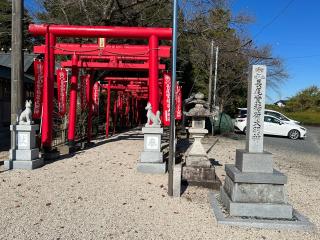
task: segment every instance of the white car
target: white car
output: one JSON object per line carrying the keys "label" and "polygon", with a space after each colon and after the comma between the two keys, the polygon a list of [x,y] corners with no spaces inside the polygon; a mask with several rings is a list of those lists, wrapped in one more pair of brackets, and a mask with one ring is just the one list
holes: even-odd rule
{"label": "white car", "polygon": [[[300,122],[294,120],[289,118],[281,113],[273,110],[267,109],[266,108],[264,114],[267,115],[269,115],[277,118],[286,123],[295,124],[300,124]],[[238,108],[239,112],[237,118],[242,117],[246,117],[247,113],[247,108]]]}
{"label": "white car", "polygon": [[[304,138],[306,137],[307,129],[297,124],[293,124],[291,123],[285,122],[273,116],[269,115],[265,115],[264,118],[264,134],[270,135],[285,136],[290,137],[288,138],[296,140],[294,139]],[[247,121],[247,117],[242,117],[244,118],[236,118],[235,125],[234,124],[235,130],[239,130],[245,133],[246,133]]]}

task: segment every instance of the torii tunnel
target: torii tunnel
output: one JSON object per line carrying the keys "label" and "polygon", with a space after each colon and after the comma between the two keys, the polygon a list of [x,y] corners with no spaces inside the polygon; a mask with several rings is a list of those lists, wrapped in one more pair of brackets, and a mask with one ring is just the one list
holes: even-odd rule
{"label": "torii tunnel", "polygon": [[[44,54],[44,62],[42,96],[42,114],[41,137],[42,146],[46,149],[50,149],[52,142],[54,82],[55,80],[55,59],[57,55],[62,55],[71,56],[71,60],[63,61],[60,63],[62,68],[71,68],[68,138],[69,143],[75,140],[75,135],[77,108],[78,74],[80,69],[84,69],[92,74],[87,76],[90,83],[87,87],[90,96],[88,102],[89,111],[88,116],[88,137],[89,141],[91,137],[92,97],[92,91],[94,83],[92,72],[102,70],[117,71],[121,71],[125,73],[135,71],[141,71],[148,72],[148,77],[141,77],[123,76],[119,77],[111,76],[104,76],[102,80],[98,79],[101,83],[101,87],[107,90],[108,95],[106,110],[106,135],[108,136],[109,127],[110,95],[110,91],[120,91],[124,93],[128,92],[137,99],[147,99],[151,104],[152,110],[155,114],[159,108],[159,101],[163,82],[159,75],[159,70],[166,70],[165,65],[160,63],[161,59],[170,58],[170,46],[159,46],[159,40],[172,40],[172,28],[126,27],[98,26],[45,25],[44,24],[29,24],[29,32],[35,36],[43,36],[46,44],[34,47],[34,52],[40,54]],[[148,45],[112,44],[107,44],[105,39],[137,39],[148,40]],[[91,43],[81,44],[56,42],[62,38],[93,38],[98,40],[97,43]],[[131,104],[137,106],[136,102]],[[138,118],[138,111],[135,117]]]}

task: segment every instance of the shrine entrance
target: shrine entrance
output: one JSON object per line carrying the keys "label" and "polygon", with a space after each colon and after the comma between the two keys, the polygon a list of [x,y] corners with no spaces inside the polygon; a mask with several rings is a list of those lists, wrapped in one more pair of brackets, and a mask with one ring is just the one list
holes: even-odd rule
{"label": "shrine entrance", "polygon": [[[103,107],[105,115],[105,134],[108,138],[111,133],[115,133],[117,126],[132,127],[142,123],[145,112],[144,108],[147,102],[151,104],[153,114],[160,110],[163,114],[162,119],[166,119],[168,101],[167,90],[171,81],[164,80],[171,77],[163,60],[170,59],[171,46],[161,45],[161,40],[172,40],[172,28],[120,27],[94,26],[44,25],[30,24],[29,31],[32,35],[44,37],[45,43],[34,47],[34,52],[44,56],[42,60],[35,59],[35,91],[34,118],[41,119],[41,145],[46,150],[51,150],[54,132],[57,123],[54,119],[56,115],[65,120],[67,132],[67,140],[71,145],[76,141],[78,133],[76,126],[80,124],[88,142],[92,139],[93,118],[102,112],[98,110]],[[115,39],[131,39],[145,44],[113,44],[108,42]],[[70,43],[70,38],[79,40],[87,43]],[[179,85],[176,90],[181,93]],[[78,104],[78,93],[81,97]],[[86,122],[86,127],[81,123]],[[82,112],[84,112],[84,122]],[[167,121],[163,122],[168,125]]]}

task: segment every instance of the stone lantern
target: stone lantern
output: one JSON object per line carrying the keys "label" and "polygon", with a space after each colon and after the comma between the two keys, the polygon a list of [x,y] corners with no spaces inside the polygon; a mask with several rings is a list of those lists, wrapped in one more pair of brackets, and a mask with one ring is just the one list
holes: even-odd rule
{"label": "stone lantern", "polygon": [[189,148],[185,156],[185,165],[183,169],[183,178],[190,183],[195,185],[199,185],[212,186],[215,182],[215,173],[214,169],[201,142],[201,141],[208,132],[205,128],[205,121],[206,117],[212,116],[209,110],[204,107],[205,102],[204,100],[204,94],[198,92],[195,96],[195,100],[190,103],[195,103],[195,107],[184,114],[192,118],[192,127],[188,129],[191,136],[194,140],[193,144]]}

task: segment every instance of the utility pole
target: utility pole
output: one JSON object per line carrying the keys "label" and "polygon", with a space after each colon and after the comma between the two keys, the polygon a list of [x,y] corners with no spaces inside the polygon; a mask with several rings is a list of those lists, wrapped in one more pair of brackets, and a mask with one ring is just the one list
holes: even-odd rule
{"label": "utility pole", "polygon": [[11,46],[12,50],[11,55],[11,124],[15,124],[19,113],[23,106],[23,89],[24,67],[24,62],[22,49],[23,37],[23,15],[24,9],[23,0],[12,0],[12,39]]}
{"label": "utility pole", "polygon": [[216,92],[217,76],[218,60],[219,48],[220,47],[216,46],[215,64],[215,70],[214,83],[213,98],[213,105],[215,109],[216,106]]}
{"label": "utility pole", "polygon": [[213,69],[213,62],[214,46],[214,40],[212,40],[211,43],[210,56],[210,60],[209,75],[209,79],[208,96],[208,102],[209,110],[211,113],[212,107],[212,79],[213,73],[212,75]]}
{"label": "utility pole", "polygon": [[175,162],[175,146],[176,142],[175,137],[175,99],[176,77],[176,70],[177,48],[177,28],[178,26],[177,21],[178,5],[177,0],[173,0],[173,39],[172,46],[173,44],[172,51],[172,79],[171,86],[170,109],[170,129],[169,150],[168,173],[168,194],[169,196],[173,196],[173,178]]}

